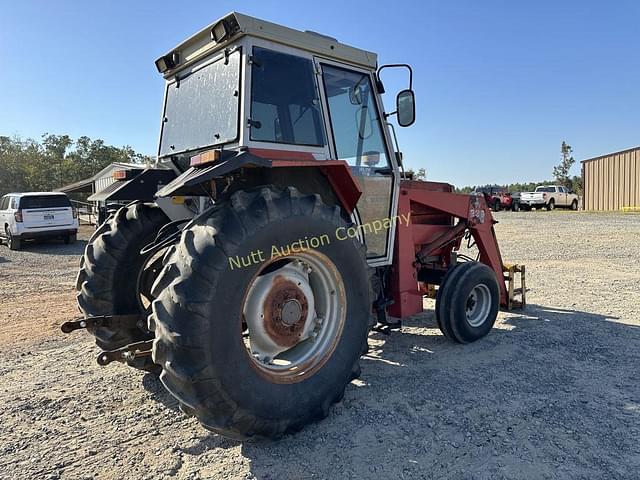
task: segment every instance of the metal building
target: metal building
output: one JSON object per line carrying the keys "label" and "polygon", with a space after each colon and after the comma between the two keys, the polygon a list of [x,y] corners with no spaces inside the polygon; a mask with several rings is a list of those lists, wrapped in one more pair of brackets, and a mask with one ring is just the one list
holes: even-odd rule
{"label": "metal building", "polygon": [[584,188],[583,205],[585,210],[613,211],[618,210],[640,210],[640,147],[629,149],[604,155],[582,161],[582,173]]}

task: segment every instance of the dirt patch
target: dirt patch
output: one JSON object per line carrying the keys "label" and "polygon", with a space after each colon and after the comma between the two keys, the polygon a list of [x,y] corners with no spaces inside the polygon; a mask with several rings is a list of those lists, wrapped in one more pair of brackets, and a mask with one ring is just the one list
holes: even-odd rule
{"label": "dirt patch", "polygon": [[530,306],[523,312],[501,313],[495,329],[483,340],[466,346],[449,343],[436,328],[431,301],[426,302],[430,309],[406,322],[402,332],[388,336],[371,333],[371,351],[362,361],[363,375],[348,387],[345,397],[325,420],[279,442],[234,442],[205,431],[197,422],[184,416],[156,378],[117,364],[101,369],[95,362],[96,349],[88,335],[78,332],[64,337],[55,325],[74,311],[73,286],[81,245],[76,252],[63,245],[47,245],[20,252],[0,251],[1,294],[0,325],[4,331],[0,337],[0,476],[11,478],[248,478],[271,479],[326,478],[442,478],[465,479],[524,478],[638,478],[640,457],[640,304],[637,297],[640,280],[640,215],[544,212],[499,213],[497,231],[505,260],[527,264]]}

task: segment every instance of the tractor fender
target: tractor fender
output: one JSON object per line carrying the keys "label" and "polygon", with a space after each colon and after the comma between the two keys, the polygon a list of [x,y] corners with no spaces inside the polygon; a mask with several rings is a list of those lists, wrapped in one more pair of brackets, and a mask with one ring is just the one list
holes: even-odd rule
{"label": "tractor fender", "polygon": [[234,181],[244,185],[272,183],[287,186],[294,186],[304,192],[320,194],[326,202],[327,197],[334,198],[333,204],[339,203],[349,214],[353,212],[362,192],[346,161],[340,160],[316,160],[312,153],[267,149],[248,148],[243,150],[222,152],[218,161],[200,166],[191,167],[156,193],[158,197],[212,194],[211,187],[212,180],[235,176]]}

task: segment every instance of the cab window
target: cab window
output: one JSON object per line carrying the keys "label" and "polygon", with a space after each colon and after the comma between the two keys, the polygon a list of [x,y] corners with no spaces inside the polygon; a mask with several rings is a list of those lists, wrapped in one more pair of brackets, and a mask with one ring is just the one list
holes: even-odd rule
{"label": "cab window", "polygon": [[251,140],[278,143],[314,146],[325,146],[325,135],[313,65],[311,60],[254,46],[252,60],[251,110],[249,122]]}

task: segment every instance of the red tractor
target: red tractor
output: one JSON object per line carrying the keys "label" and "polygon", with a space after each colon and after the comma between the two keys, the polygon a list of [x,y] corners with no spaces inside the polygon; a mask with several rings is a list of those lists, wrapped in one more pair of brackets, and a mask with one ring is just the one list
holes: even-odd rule
{"label": "red tractor", "polygon": [[[513,276],[518,267],[506,267],[501,258],[490,209],[482,195],[457,195],[450,184],[405,180],[390,117],[402,128],[414,123],[415,107],[411,68],[407,65],[378,65],[376,55],[312,32],[301,32],[233,12],[207,27],[155,61],[166,81],[157,166],[138,172],[116,172],[118,181],[97,194],[104,201],[131,201],[99,227],[87,245],[77,282],[78,302],[84,318],[64,323],[63,332],[86,328],[103,350],[97,360],[103,366],[115,360],[159,374],[162,382],[187,414],[196,416],[205,427],[228,436],[278,438],[326,416],[332,404],[341,400],[347,384],[360,375],[359,358],[366,353],[369,330],[399,328],[401,319],[422,312],[424,296],[437,286],[436,316],[440,329],[450,340],[466,344],[482,338],[492,329],[499,307],[514,306]],[[393,112],[384,109],[382,73],[388,68],[403,68],[409,72],[408,88],[398,93]],[[461,251],[464,242],[477,244],[478,259],[466,257]]]}

